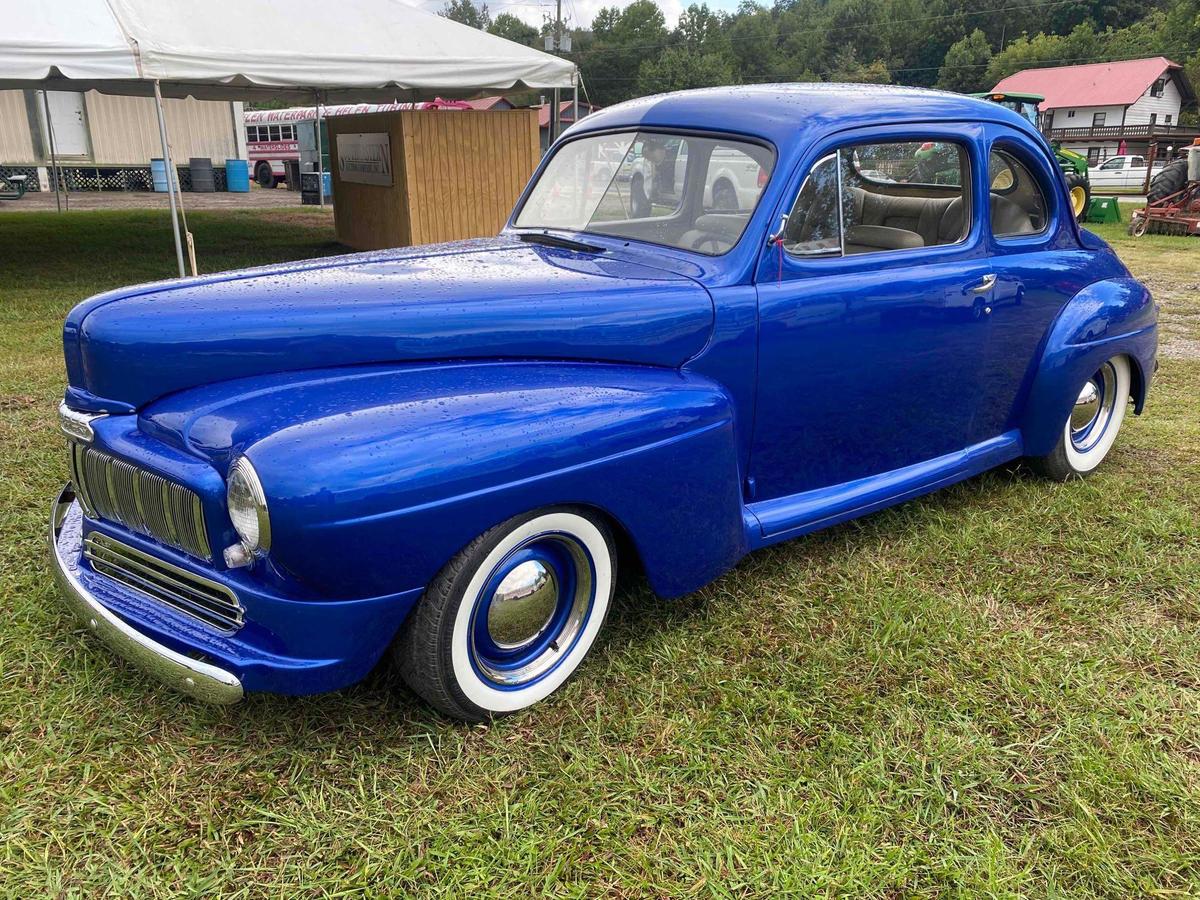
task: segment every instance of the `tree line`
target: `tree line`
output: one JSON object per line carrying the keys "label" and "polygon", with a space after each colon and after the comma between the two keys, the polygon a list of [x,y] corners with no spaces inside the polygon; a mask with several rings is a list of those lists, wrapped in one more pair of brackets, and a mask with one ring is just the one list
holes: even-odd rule
{"label": "tree line", "polygon": [[[600,106],[663,91],[728,84],[786,81],[840,81],[907,84],[967,92],[988,90],[1004,76],[1025,68],[1118,60],[1163,55],[1183,65],[1193,84],[1200,84],[1200,0],[883,0],[778,0],[769,6],[746,0],[732,13],[715,11],[703,3],[690,5],[671,29],[654,0],[635,0],[626,8],[603,7],[590,23],[566,22],[573,49],[561,54],[579,65],[587,98]],[[492,16],[486,5],[466,0],[449,0],[442,15],[538,49],[554,26],[548,19],[539,30],[508,12]]]}

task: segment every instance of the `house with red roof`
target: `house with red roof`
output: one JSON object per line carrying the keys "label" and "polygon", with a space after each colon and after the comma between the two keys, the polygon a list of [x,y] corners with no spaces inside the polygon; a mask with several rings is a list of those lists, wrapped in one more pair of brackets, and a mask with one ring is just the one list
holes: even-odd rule
{"label": "house with red roof", "polygon": [[[576,121],[576,106],[578,109],[578,117],[582,118],[600,108],[583,101],[566,100],[560,102],[560,133]],[[538,120],[541,147],[543,154],[551,143],[550,132],[552,105],[543,97],[538,109]],[[465,102],[474,110],[487,110],[515,109],[514,104],[503,96],[491,96]]]}
{"label": "house with red roof", "polygon": [[998,82],[993,91],[1039,94],[1045,98],[1041,105],[1044,132],[1065,147],[1087,155],[1090,165],[1096,165],[1108,157],[1119,154],[1147,153],[1152,144],[1159,159],[1168,156],[1173,148],[1190,142],[1198,135],[1197,129],[1179,125],[1180,109],[1194,106],[1197,98],[1180,65],[1162,56],[1105,63],[1030,69],[1016,73]]}
{"label": "house with red roof", "polygon": [[[560,103],[560,133],[576,122],[576,113],[580,119],[600,108],[583,101],[566,100]],[[544,103],[539,108],[539,127],[541,138],[541,147],[543,153],[547,150],[551,142],[550,131],[552,104]]]}

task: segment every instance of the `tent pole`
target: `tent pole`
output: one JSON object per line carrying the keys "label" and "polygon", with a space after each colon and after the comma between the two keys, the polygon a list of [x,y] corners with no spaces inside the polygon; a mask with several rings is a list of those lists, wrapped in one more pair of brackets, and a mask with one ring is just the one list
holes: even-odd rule
{"label": "tent pole", "polygon": [[321,102],[320,93],[316,91],[316,118],[315,122],[316,142],[316,149],[318,157],[318,185],[319,205],[322,209],[325,204],[323,158],[321,132]]}
{"label": "tent pole", "polygon": [[56,207],[57,212],[62,212],[59,188],[59,173],[57,163],[53,127],[48,100],[48,92],[43,90],[42,95],[46,121],[46,126],[51,159],[54,184]]}
{"label": "tent pole", "polygon": [[175,189],[177,178],[170,152],[159,80],[153,82],[160,139],[162,147],[164,166],[167,181],[170,209],[178,267],[179,277],[186,277],[183,251],[176,206]]}

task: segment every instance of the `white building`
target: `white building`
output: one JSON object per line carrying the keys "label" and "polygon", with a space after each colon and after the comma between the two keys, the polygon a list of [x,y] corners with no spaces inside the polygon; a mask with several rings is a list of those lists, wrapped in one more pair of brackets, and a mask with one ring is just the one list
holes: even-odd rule
{"label": "white building", "polygon": [[1087,155],[1091,166],[1119,153],[1146,153],[1152,143],[1159,158],[1167,156],[1170,148],[1189,143],[1199,134],[1196,129],[1179,125],[1181,109],[1195,105],[1196,97],[1180,66],[1162,56],[1144,59],[1084,65],[1029,69],[1004,78],[992,89],[997,92],[1033,93],[1044,96],[1042,128],[1050,139],[1060,141],[1063,147]]}
{"label": "white building", "polygon": [[[162,156],[154,99],[148,97],[118,96],[89,92],[2,90],[0,94],[0,173],[28,175],[30,190],[49,190],[51,127],[61,177],[70,190],[150,190],[150,159]],[[178,166],[187,168],[189,157],[210,157],[215,167],[223,167],[226,158],[247,158],[242,102],[204,101],[189,99],[165,99],[164,113],[171,136],[173,158]]]}

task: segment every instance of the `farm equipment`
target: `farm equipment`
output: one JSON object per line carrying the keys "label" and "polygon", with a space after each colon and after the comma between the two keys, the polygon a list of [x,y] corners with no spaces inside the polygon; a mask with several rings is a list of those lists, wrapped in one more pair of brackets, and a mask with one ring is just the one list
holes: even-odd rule
{"label": "farm equipment", "polygon": [[[1051,144],[1068,188],[1072,209],[1076,219],[1082,221],[1088,212],[1091,196],[1087,158],[1081,154],[1062,148],[1058,141]],[[1022,115],[1036,128],[1040,128],[1039,120],[1040,104],[1046,99],[1038,94],[1009,92],[974,93],[970,96],[1000,104]]]}
{"label": "farm equipment", "polygon": [[1128,233],[1136,237],[1147,233],[1174,235],[1200,235],[1200,142],[1186,149],[1181,157],[1169,163],[1152,179],[1147,196],[1147,206],[1133,213]]}

